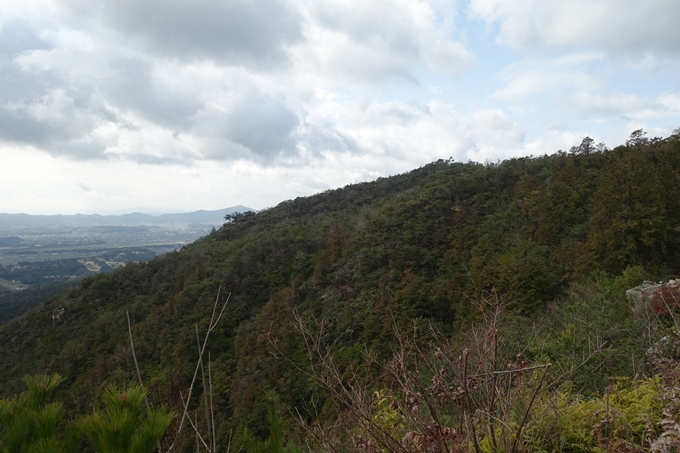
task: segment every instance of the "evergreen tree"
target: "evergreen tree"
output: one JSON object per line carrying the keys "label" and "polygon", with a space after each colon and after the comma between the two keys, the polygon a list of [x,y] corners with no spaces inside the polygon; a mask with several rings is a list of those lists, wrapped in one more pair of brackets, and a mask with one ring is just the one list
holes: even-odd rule
{"label": "evergreen tree", "polygon": [[668,257],[668,242],[673,233],[673,226],[669,221],[663,187],[668,182],[659,180],[658,159],[650,150],[645,140],[635,131],[625,147],[619,147],[608,153],[607,163],[602,170],[592,202],[593,213],[586,254],[581,258],[581,268],[603,268],[611,272],[618,273],[630,265],[638,265],[648,266],[656,262],[660,262]]}
{"label": "evergreen tree", "polygon": [[142,406],[145,399],[145,391],[138,386],[133,386],[121,391],[113,386],[106,389],[103,396],[104,408],[80,419],[79,424],[89,440],[99,453],[149,453],[153,452],[169,426],[175,415],[166,409],[150,409],[144,412]]}
{"label": "evergreen tree", "polygon": [[[61,425],[64,417],[64,407],[62,403],[48,401],[55,388],[64,380],[60,375],[42,375],[33,377],[27,377],[23,380],[29,388],[13,398],[0,400],[0,453],[7,453],[39,452],[46,453],[64,453],[74,444],[71,442],[63,443],[64,433],[60,432]],[[66,436],[69,441],[73,441],[73,426],[68,426]]]}

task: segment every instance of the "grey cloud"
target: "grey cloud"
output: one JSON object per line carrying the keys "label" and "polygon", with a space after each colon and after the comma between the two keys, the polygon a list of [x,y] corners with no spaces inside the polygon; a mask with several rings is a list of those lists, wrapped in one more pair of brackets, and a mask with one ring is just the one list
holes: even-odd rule
{"label": "grey cloud", "polygon": [[91,192],[91,188],[85,184],[81,182],[79,182],[78,184],[77,182],[77,187],[84,191],[85,192]]}
{"label": "grey cloud", "polygon": [[8,58],[4,58],[0,55],[0,104],[11,102],[15,102],[19,100],[45,94],[48,87],[54,84],[53,77],[49,74],[44,74],[40,77],[33,74],[28,74],[23,71],[16,62]]}
{"label": "grey cloud", "polygon": [[[105,107],[96,105],[92,106],[88,96],[81,93],[77,101],[70,97],[76,90],[61,91],[54,86],[58,84],[57,79],[47,74],[42,81],[29,74],[24,75],[16,67],[12,61],[5,61],[0,67],[0,78],[7,82],[0,89],[0,140],[7,142],[33,146],[46,151],[53,155],[63,155],[82,160],[103,159],[107,143],[89,136],[98,123],[109,120],[113,116]],[[56,102],[51,96],[58,92],[60,97]]]}
{"label": "grey cloud", "polygon": [[272,164],[276,161],[293,158],[298,155],[296,143],[296,130],[299,123],[298,117],[282,101],[258,92],[248,90],[238,95],[234,101],[232,110],[228,113],[219,114],[213,111],[205,111],[197,116],[197,133],[201,136],[211,135],[217,143],[212,146],[213,150],[206,157],[211,159],[230,160],[242,158],[253,159],[265,164]]}
{"label": "grey cloud", "polygon": [[11,56],[30,50],[39,50],[50,49],[51,45],[47,42],[41,39],[32,29],[29,24],[21,21],[11,21],[2,25],[0,29],[0,55]]}
{"label": "grey cloud", "polygon": [[185,167],[191,167],[195,164],[193,160],[185,156],[156,156],[140,153],[125,154],[125,158],[140,164],[153,165],[179,165]]}
{"label": "grey cloud", "polygon": [[298,117],[283,105],[270,98],[258,95],[241,99],[228,119],[226,134],[229,139],[248,148],[259,156],[270,157],[280,154],[290,155],[296,152],[294,138],[291,136],[298,124]]}
{"label": "grey cloud", "polygon": [[676,25],[680,12],[680,3],[674,0],[622,0],[603,2],[560,0],[545,1],[541,0],[471,0],[468,12],[489,22],[499,24],[499,40],[517,50],[545,47],[594,48],[616,53],[637,53],[651,51],[680,52],[680,28]]}
{"label": "grey cloud", "polygon": [[[87,161],[91,161],[95,160],[104,161],[109,160],[109,156],[104,153],[110,143],[101,138],[90,136],[91,129],[87,129],[79,133],[76,131],[70,135],[57,138],[54,134],[48,136],[49,141],[44,141],[38,145],[50,154],[58,156],[66,156],[74,160]],[[55,132],[51,129],[50,132]]]}
{"label": "grey cloud", "polygon": [[[209,59],[224,63],[263,69],[279,66],[288,60],[287,46],[302,40],[302,22],[299,13],[286,0],[197,0],[190,2],[179,0],[104,0],[100,3],[102,19],[127,36],[138,39],[144,47],[160,55],[189,60]],[[87,8],[89,0],[74,0]]]}
{"label": "grey cloud", "polygon": [[93,125],[78,121],[74,118],[70,118],[65,121],[38,120],[24,110],[10,109],[6,107],[0,107],[0,140],[16,143],[32,145],[45,150],[54,155],[67,155],[79,159],[103,159],[103,153],[106,147],[105,143],[94,141],[89,141],[87,137]]}
{"label": "grey cloud", "polygon": [[51,137],[61,132],[51,127],[47,124],[35,120],[24,112],[9,109],[5,107],[0,107],[0,137],[11,142],[32,144],[40,146],[48,141],[48,137]]}
{"label": "grey cloud", "polygon": [[45,94],[49,86],[54,86],[57,82],[56,77],[51,73],[47,72],[39,75],[25,72],[13,58],[19,54],[34,50],[50,48],[49,44],[40,39],[26,23],[18,21],[3,24],[0,30],[0,105],[10,102],[15,102],[19,100]]}
{"label": "grey cloud", "polygon": [[115,59],[111,64],[113,71],[100,87],[111,103],[123,109],[130,109],[149,121],[174,131],[186,130],[191,124],[191,119],[201,105],[198,99],[177,93],[169,88],[163,87],[161,83],[153,78],[151,65],[146,59],[140,58]]}
{"label": "grey cloud", "polygon": [[335,152],[348,152],[358,154],[365,152],[354,138],[338,130],[332,125],[327,124],[319,127],[306,123],[304,136],[302,138],[306,146],[313,152],[319,154],[326,151]]}
{"label": "grey cloud", "polygon": [[[388,6],[386,11],[372,11],[368,8],[362,8],[364,11],[356,11],[349,5],[340,9],[319,5],[317,10],[318,18],[323,25],[330,29],[344,33],[354,41],[360,43],[366,43],[370,45],[387,49],[391,52],[399,54],[403,58],[419,58],[420,50],[416,39],[410,32],[414,27],[409,17],[390,17],[395,10]],[[382,20],[375,20],[379,16]],[[387,16],[391,20],[384,20]]]}
{"label": "grey cloud", "polygon": [[302,182],[305,186],[315,191],[315,192],[319,192],[331,189],[331,186],[327,182],[317,179],[307,178]]}
{"label": "grey cloud", "polygon": [[21,67],[15,59],[20,55],[25,55],[34,50],[51,50],[50,44],[40,39],[27,23],[18,21],[5,23],[0,31],[0,141],[38,147],[53,155],[66,155],[76,159],[103,159],[107,143],[89,137],[92,130],[102,121],[115,121],[115,116],[102,105],[92,102],[91,89],[85,84],[77,85],[65,80],[53,71],[46,70],[38,72],[34,72]]}

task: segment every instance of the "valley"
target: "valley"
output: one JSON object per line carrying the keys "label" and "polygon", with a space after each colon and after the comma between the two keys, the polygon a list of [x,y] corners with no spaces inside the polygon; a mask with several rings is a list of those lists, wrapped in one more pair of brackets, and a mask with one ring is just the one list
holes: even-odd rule
{"label": "valley", "polygon": [[156,254],[175,250],[209,233],[214,225],[207,224],[172,224],[174,225],[94,226],[56,226],[52,227],[0,229],[0,239],[5,239],[4,243],[0,241],[0,265],[7,266],[16,265],[21,262],[32,262],[62,259],[77,259],[95,257],[111,253],[118,249],[129,247],[141,247],[151,250]]}
{"label": "valley", "polygon": [[0,325],[8,321],[76,283],[85,277],[110,272],[134,262],[145,262],[157,256],[178,250],[200,238],[209,234],[224,223],[224,215],[250,210],[242,205],[221,210],[154,216],[142,214],[131,214],[120,216],[34,216],[19,214],[0,214]]}

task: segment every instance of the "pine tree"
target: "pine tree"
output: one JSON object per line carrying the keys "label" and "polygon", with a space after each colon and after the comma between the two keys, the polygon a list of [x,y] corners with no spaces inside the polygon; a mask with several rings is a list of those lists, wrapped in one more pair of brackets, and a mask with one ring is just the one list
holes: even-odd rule
{"label": "pine tree", "polygon": [[[67,446],[62,439],[64,437],[59,430],[64,418],[64,408],[62,403],[53,402],[47,403],[55,388],[64,380],[61,376],[55,374],[26,377],[24,381],[28,387],[26,391],[12,398],[0,400],[0,453],[40,452],[47,453],[65,453]],[[74,438],[69,431],[65,436],[68,440]],[[69,425],[65,430],[70,431],[73,427]]]}
{"label": "pine tree", "polygon": [[153,452],[169,426],[175,415],[165,408],[143,410],[143,405],[146,395],[140,386],[132,386],[122,390],[112,386],[106,389],[103,396],[104,409],[80,419],[79,424],[85,434],[96,449],[98,453],[149,453]]}
{"label": "pine tree", "polygon": [[658,169],[658,160],[650,149],[650,145],[634,132],[627,146],[616,148],[608,154],[608,161],[601,173],[592,203],[593,214],[587,246],[588,256],[580,262],[582,268],[599,267],[611,272],[619,273],[629,265],[646,265],[665,260],[668,255],[668,242],[673,233],[662,189],[667,182],[660,180]]}

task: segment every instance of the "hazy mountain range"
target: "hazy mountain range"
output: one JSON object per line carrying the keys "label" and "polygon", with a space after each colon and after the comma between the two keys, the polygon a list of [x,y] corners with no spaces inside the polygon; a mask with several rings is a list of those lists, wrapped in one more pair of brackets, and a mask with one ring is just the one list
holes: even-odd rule
{"label": "hazy mountain range", "polygon": [[236,212],[252,211],[252,209],[241,205],[218,210],[199,210],[195,212],[153,215],[136,212],[122,215],[100,215],[96,214],[88,215],[83,214],[67,215],[37,215],[0,213],[0,228],[34,228],[58,226],[81,226],[104,225],[145,225],[180,224],[195,223],[216,224],[224,221],[224,215]]}

